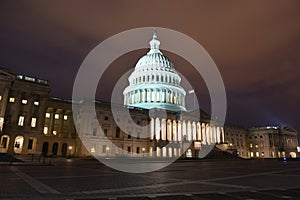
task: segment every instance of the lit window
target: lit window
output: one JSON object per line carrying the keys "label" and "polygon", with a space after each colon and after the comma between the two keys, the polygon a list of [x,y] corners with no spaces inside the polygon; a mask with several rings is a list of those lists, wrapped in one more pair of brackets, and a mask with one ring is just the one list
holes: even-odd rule
{"label": "lit window", "polygon": [[255,148],[258,148],[258,145],[256,143]]}
{"label": "lit window", "polygon": [[37,106],[39,106],[39,102],[38,101],[34,101],[34,105]]}
{"label": "lit window", "polygon": [[33,117],[31,121],[31,127],[36,127],[36,118]]}
{"label": "lit window", "polygon": [[19,116],[18,125],[19,126],[23,126],[24,124],[24,116]]}
{"label": "lit window", "polygon": [[54,130],[53,133],[53,135],[57,135],[57,131]]}
{"label": "lit window", "polygon": [[2,96],[0,96],[0,102],[2,100]]}
{"label": "lit window", "polygon": [[254,147],[253,146],[251,142],[250,144],[250,148]]}
{"label": "lit window", "polygon": [[50,116],[50,113],[46,113],[45,116],[46,118],[50,118],[51,114]]}
{"label": "lit window", "polygon": [[259,152],[256,152],[256,157],[259,157]]}
{"label": "lit window", "polygon": [[14,101],[15,103],[15,98],[14,97],[10,97],[9,100],[9,102],[13,103]]}
{"label": "lit window", "polygon": [[46,134],[48,133],[48,127],[44,127],[43,133]]}
{"label": "lit window", "polygon": [[25,105],[26,105],[28,101],[26,99],[22,99],[21,103]]}
{"label": "lit window", "polygon": [[2,131],[4,122],[4,118],[2,117],[0,117],[0,131]]}
{"label": "lit window", "polygon": [[64,115],[64,120],[67,120],[68,118],[68,116],[66,115]]}
{"label": "lit window", "polygon": [[59,119],[59,114],[55,114],[55,119]]}

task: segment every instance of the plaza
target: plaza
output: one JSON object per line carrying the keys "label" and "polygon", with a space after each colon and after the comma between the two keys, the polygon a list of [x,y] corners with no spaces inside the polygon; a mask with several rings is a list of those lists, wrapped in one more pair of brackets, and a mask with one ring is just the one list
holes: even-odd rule
{"label": "plaza", "polygon": [[160,170],[149,173],[134,174],[117,171],[105,166],[96,160],[68,159],[57,158],[52,160],[50,166],[47,159],[45,164],[35,162],[15,163],[11,165],[8,163],[1,163],[0,168],[1,185],[0,190],[1,199],[98,199],[191,199],[300,199],[300,192],[298,182],[300,174],[300,161],[269,159],[250,160],[238,159],[215,159],[193,160],[181,160],[173,163],[167,167]]}

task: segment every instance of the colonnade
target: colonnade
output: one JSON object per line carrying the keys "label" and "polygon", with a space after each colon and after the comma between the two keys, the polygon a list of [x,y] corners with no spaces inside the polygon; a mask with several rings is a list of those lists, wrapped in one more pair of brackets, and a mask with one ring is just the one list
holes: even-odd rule
{"label": "colonnade", "polygon": [[150,125],[150,136],[153,141],[153,139],[172,142],[177,142],[186,141],[190,142],[195,141],[200,141],[203,145],[208,145],[216,143],[224,143],[224,130],[222,126],[218,126],[210,125],[209,123],[199,122],[188,120],[176,120],[155,118],[151,118]]}
{"label": "colonnade", "polygon": [[157,88],[155,89],[142,89],[136,90],[129,92],[125,95],[124,102],[125,105],[129,105],[137,103],[146,103],[150,102],[165,103],[175,104],[183,106],[185,106],[184,96],[181,92],[168,89],[165,89]]}

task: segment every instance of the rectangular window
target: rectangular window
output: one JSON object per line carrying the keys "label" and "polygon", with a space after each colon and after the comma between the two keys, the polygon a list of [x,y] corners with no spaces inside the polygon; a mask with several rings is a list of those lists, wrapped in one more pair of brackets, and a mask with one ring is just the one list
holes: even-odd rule
{"label": "rectangular window", "polygon": [[59,119],[59,114],[55,114],[54,118],[55,116],[55,119]]}
{"label": "rectangular window", "polygon": [[10,97],[9,100],[9,102],[13,103],[14,101],[15,103],[15,98],[14,97]]}
{"label": "rectangular window", "polygon": [[27,104],[28,100],[26,99],[22,99],[21,103],[25,105]]}
{"label": "rectangular window", "polygon": [[29,139],[28,144],[28,150],[32,150],[33,148],[33,139]]}
{"label": "rectangular window", "polygon": [[127,148],[128,153],[132,152],[131,151],[131,147],[129,145]]}
{"label": "rectangular window", "polygon": [[44,127],[43,132],[45,134],[49,133],[48,132],[48,127]]}
{"label": "rectangular window", "polygon": [[31,121],[31,127],[36,127],[36,118],[33,117]]}
{"label": "rectangular window", "polygon": [[96,136],[97,134],[97,128],[94,128],[93,131],[93,136]]}
{"label": "rectangular window", "polygon": [[104,134],[106,137],[108,133],[108,129],[104,129]]}
{"label": "rectangular window", "polygon": [[2,100],[2,96],[0,94],[0,102]]}
{"label": "rectangular window", "polygon": [[57,131],[53,130],[53,135],[57,135]]}
{"label": "rectangular window", "polygon": [[19,116],[18,125],[19,126],[23,126],[24,124],[24,116]]}
{"label": "rectangular window", "polygon": [[67,114],[66,116],[65,114],[63,118],[65,119],[63,120],[65,120],[69,119],[68,118]]}
{"label": "rectangular window", "polygon": [[139,154],[140,152],[140,147],[137,147],[136,149],[136,153]]}
{"label": "rectangular window", "polygon": [[129,131],[128,134],[128,139],[131,139],[131,131]]}
{"label": "rectangular window", "polygon": [[109,119],[108,116],[104,116],[104,120],[108,121],[107,120]]}
{"label": "rectangular window", "polygon": [[46,113],[45,116],[46,118],[50,118],[51,114],[50,113]]}
{"label": "rectangular window", "polygon": [[34,101],[34,105],[37,106],[39,106],[39,101]]}
{"label": "rectangular window", "polygon": [[120,128],[118,127],[116,127],[116,138],[120,138]]}

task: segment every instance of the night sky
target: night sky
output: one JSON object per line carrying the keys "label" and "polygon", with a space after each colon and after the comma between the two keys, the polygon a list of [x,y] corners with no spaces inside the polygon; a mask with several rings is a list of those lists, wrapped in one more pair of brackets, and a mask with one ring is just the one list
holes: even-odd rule
{"label": "night sky", "polygon": [[[49,80],[51,85],[51,96],[66,98],[71,98],[73,83],[78,69],[85,58],[92,49],[108,37],[129,29],[141,27],[163,27],[176,30],[188,35],[200,43],[212,57],[219,69],[223,78],[227,94],[228,107],[227,114],[227,122],[242,125],[247,127],[265,125],[273,125],[290,126],[300,132],[300,79],[300,0],[272,1],[153,1],[5,1],[1,0],[0,5],[0,66],[11,69],[15,73],[19,73]],[[120,76],[134,66],[138,59],[146,53],[147,49],[131,52],[121,57],[112,64],[100,82],[97,97],[109,102],[111,90]],[[169,52],[164,52],[173,62],[177,71],[183,74],[191,83],[196,90],[200,105],[208,113],[210,109],[210,101],[207,89],[201,77],[195,75],[193,68],[187,61]]]}

